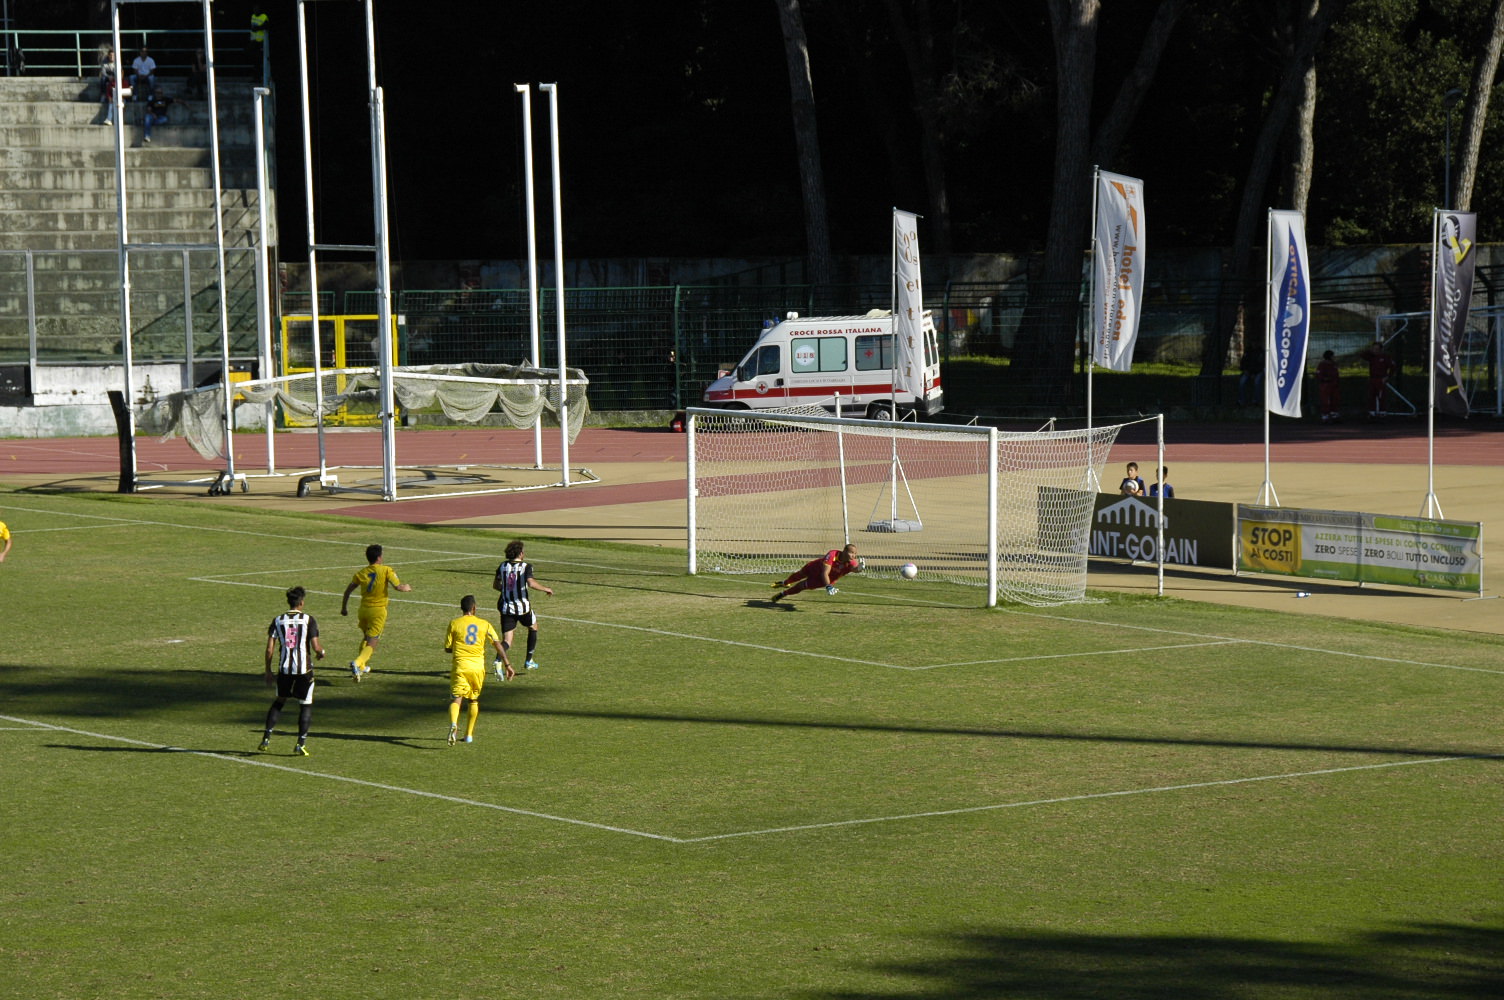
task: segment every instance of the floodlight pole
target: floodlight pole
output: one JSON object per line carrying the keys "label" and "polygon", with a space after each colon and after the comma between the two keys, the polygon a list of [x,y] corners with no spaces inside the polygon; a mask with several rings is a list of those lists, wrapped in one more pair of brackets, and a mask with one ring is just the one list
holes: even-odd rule
{"label": "floodlight pole", "polygon": [[132,326],[126,186],[124,165],[123,106],[123,54],[120,43],[120,0],[113,0],[111,7],[112,46],[115,56],[115,83],[112,100],[115,145],[118,245],[118,281],[120,289],[120,304],[123,374],[123,397],[130,464],[129,493],[136,490],[137,466],[135,439]]}
{"label": "floodlight pole", "polygon": [[[524,160],[527,259],[527,279],[529,310],[529,325],[530,363],[535,370],[541,369],[540,342],[540,326],[537,275],[537,248],[531,100],[531,86],[527,84],[514,84],[514,90],[521,94],[522,104]],[[543,468],[541,409],[532,422],[535,458],[535,468]],[[535,384],[532,389],[535,395],[541,391]]]}
{"label": "floodlight pole", "polygon": [[561,185],[561,162],[559,141],[557,83],[540,84],[540,89],[549,94],[549,109],[553,200],[557,333],[558,389],[559,393],[558,412],[561,436],[561,485],[569,487],[569,433],[568,420],[566,350],[565,336],[564,267]]}

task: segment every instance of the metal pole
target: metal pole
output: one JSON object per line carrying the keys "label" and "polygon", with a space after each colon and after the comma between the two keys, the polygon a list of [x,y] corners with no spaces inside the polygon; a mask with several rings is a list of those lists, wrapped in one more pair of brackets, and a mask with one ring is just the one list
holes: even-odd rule
{"label": "metal pole", "polygon": [[1427,356],[1428,372],[1427,444],[1427,470],[1428,490],[1420,512],[1422,517],[1442,519],[1443,515],[1434,488],[1434,441],[1436,342],[1440,290],[1437,286],[1439,268],[1437,264],[1438,256],[1442,249],[1440,241],[1440,223],[1442,210],[1433,211],[1432,272],[1429,348]]}
{"label": "metal pole", "polygon": [[[522,97],[524,168],[528,279],[530,362],[534,369],[541,369],[540,342],[540,326],[537,275],[536,219],[531,101],[531,87],[527,84],[514,84],[514,88]],[[541,410],[533,424],[535,468],[543,468]],[[533,390],[535,395],[542,391],[535,385]]]}
{"label": "metal pole", "polygon": [[565,330],[563,230],[562,224],[560,151],[559,141],[557,83],[540,84],[540,90],[549,92],[549,104],[553,193],[557,331],[558,375],[559,398],[558,409],[561,437],[561,485],[569,487],[569,449]]}
{"label": "metal pole", "polygon": [[223,207],[223,190],[212,19],[211,0],[203,0],[208,108],[210,122],[211,168],[213,191],[216,272],[218,284],[218,304],[220,324],[220,351],[222,371],[224,445],[226,466],[226,488],[233,483],[235,476],[233,439],[233,393],[231,389],[229,350],[229,326]]}
{"label": "metal pole", "polygon": [[302,107],[302,134],[304,151],[305,219],[309,275],[310,309],[314,379],[315,419],[318,447],[320,485],[327,485],[329,481],[326,452],[322,382],[322,354],[318,295],[317,260],[312,163],[313,159],[310,118],[310,92],[308,76],[308,50],[305,7],[308,0],[298,0],[299,63]]}
{"label": "metal pole", "polygon": [[[1100,183],[1100,166],[1094,164],[1092,186],[1092,207],[1088,245],[1090,260],[1088,268],[1088,301],[1091,314],[1091,319],[1088,325],[1089,346],[1087,364],[1086,397],[1086,429],[1089,439],[1093,420],[1093,378],[1098,339],[1101,334],[1098,327],[1103,321],[1096,306],[1096,270],[1100,248],[1096,246],[1097,232],[1098,194]],[[1087,488],[1097,491],[1101,489],[1094,464],[1088,462]]]}
{"label": "metal pole", "polygon": [[394,398],[391,287],[391,268],[388,227],[386,158],[383,91],[376,83],[375,46],[373,0],[365,0],[364,6],[366,29],[368,86],[371,99],[370,114],[371,143],[378,312],[378,344],[382,421],[383,467],[383,496],[388,501],[396,501],[396,473],[395,436],[396,407]]}
{"label": "metal pole", "polygon": [[1264,366],[1265,370],[1262,377],[1263,392],[1264,478],[1256,501],[1258,505],[1278,506],[1278,500],[1271,480],[1270,437],[1270,417],[1269,396],[1273,381],[1269,376],[1269,369],[1273,356],[1273,332],[1277,291],[1273,247],[1273,210],[1269,210],[1266,219],[1266,309]]}
{"label": "metal pole", "polygon": [[127,248],[129,237],[125,177],[123,124],[124,110],[122,91],[123,78],[121,62],[119,0],[111,0],[112,44],[115,55],[115,84],[112,98],[115,140],[118,246],[118,278],[119,282],[123,373],[122,384],[128,441],[130,490],[134,492],[137,475],[137,457],[134,439],[135,425],[134,414],[133,357],[131,324],[129,252]]}
{"label": "metal pole", "polygon": [[[265,99],[271,94],[268,87],[255,87],[253,93],[258,230],[258,245],[256,258],[259,374],[261,379],[272,378],[271,307],[272,303],[269,268],[269,232],[268,219],[269,189],[267,177],[265,134]],[[275,473],[275,403],[270,401],[265,406],[265,427],[268,476]]]}

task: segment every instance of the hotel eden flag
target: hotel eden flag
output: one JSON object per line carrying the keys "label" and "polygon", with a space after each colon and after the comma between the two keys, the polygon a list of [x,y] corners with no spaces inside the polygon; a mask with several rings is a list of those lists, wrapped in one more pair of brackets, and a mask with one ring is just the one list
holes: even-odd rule
{"label": "hotel eden flag", "polygon": [[909,391],[918,399],[924,396],[923,374],[924,370],[922,325],[923,317],[922,289],[916,215],[894,208],[894,326],[895,342],[893,386],[895,391]]}
{"label": "hotel eden flag", "polygon": [[1301,212],[1271,210],[1269,214],[1269,298],[1265,385],[1266,406],[1269,412],[1292,417],[1301,417],[1301,387],[1304,375],[1309,334],[1310,302],[1310,269]]}
{"label": "hotel eden flag", "polygon": [[1139,324],[1144,282],[1145,219],[1142,180],[1098,170],[1096,182],[1096,218],[1094,223],[1093,342],[1092,361],[1110,371],[1130,372]]}
{"label": "hotel eden flag", "polygon": [[1458,371],[1458,359],[1469,311],[1474,274],[1476,221],[1476,213],[1439,211],[1433,257],[1435,262],[1432,293],[1433,309],[1433,362],[1434,404],[1436,411],[1459,417],[1468,417],[1470,405]]}

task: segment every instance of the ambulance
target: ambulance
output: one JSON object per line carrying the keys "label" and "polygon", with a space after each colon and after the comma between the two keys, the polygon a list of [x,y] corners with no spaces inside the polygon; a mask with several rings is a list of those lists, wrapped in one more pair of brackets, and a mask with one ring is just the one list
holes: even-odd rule
{"label": "ambulance", "polygon": [[840,414],[886,419],[912,411],[921,416],[932,416],[944,409],[937,340],[930,312],[925,310],[921,326],[922,344],[914,345],[920,394],[894,386],[893,314],[887,310],[873,310],[863,316],[802,317],[791,311],[784,320],[768,326],[738,365],[710,384],[703,393],[704,406],[731,409],[768,409],[815,405]]}

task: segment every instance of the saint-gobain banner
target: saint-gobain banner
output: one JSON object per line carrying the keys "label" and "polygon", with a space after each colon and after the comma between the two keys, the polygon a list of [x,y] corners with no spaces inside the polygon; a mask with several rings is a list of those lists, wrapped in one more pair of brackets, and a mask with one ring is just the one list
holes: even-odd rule
{"label": "saint-gobain banner", "polygon": [[1264,507],[1238,504],[1237,513],[1238,570],[1310,578],[1481,593],[1482,526],[1478,523],[1346,512]]}
{"label": "saint-gobain banner", "polygon": [[[1163,501],[1165,563],[1186,567],[1231,570],[1234,566],[1231,540],[1234,514],[1232,503],[1168,498]],[[1095,497],[1088,552],[1088,559],[1123,559],[1138,562],[1158,562],[1158,527],[1158,497],[1126,497],[1115,494],[1098,493]]]}
{"label": "saint-gobain banner", "polygon": [[1112,371],[1127,372],[1131,370],[1134,346],[1138,330],[1144,283],[1145,219],[1143,201],[1143,182],[1139,179],[1098,170],[1095,223],[1093,362]]}
{"label": "saint-gobain banner", "polygon": [[1435,262],[1433,282],[1434,349],[1433,374],[1436,411],[1467,418],[1470,406],[1456,365],[1469,310],[1474,276],[1476,215],[1472,213],[1440,211],[1436,228],[1437,244],[1433,249]]}
{"label": "saint-gobain banner", "polygon": [[1266,357],[1266,406],[1270,412],[1292,417],[1300,417],[1301,393],[1309,333],[1310,301],[1309,261],[1301,213],[1293,211],[1270,211],[1269,268],[1270,283],[1268,345]]}

